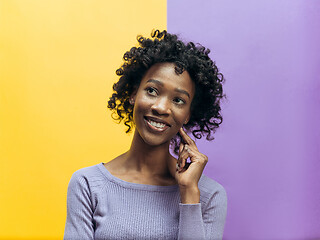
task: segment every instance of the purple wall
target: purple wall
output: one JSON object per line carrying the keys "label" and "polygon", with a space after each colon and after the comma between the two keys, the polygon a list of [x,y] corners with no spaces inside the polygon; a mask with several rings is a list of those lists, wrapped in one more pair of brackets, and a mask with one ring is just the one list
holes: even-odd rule
{"label": "purple wall", "polygon": [[320,1],[288,0],[243,1],[213,0],[209,1],[179,0],[168,0],[168,32],[179,33],[186,41],[190,40],[201,43],[212,50],[212,55],[226,79],[225,89],[228,99],[223,106],[224,123],[216,134],[216,140],[209,143],[198,141],[199,148],[210,157],[205,173],[224,185],[228,193],[228,213],[225,231],[225,239],[320,239],[320,81]]}

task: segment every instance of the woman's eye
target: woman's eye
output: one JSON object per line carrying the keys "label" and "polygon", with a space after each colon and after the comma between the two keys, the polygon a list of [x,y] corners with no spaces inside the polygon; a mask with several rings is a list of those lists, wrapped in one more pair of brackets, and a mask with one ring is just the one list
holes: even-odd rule
{"label": "woman's eye", "polygon": [[180,104],[184,104],[185,102],[183,99],[179,98],[175,98],[174,101],[175,103]]}
{"label": "woman's eye", "polygon": [[149,87],[151,88],[147,88],[146,90],[148,94],[155,96],[157,95],[157,91],[153,88]]}

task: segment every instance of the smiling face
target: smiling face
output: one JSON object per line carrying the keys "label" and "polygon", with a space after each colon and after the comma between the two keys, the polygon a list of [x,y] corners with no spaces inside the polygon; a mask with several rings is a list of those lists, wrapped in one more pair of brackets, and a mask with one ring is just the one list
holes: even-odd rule
{"label": "smiling face", "polygon": [[139,87],[133,96],[134,102],[134,107],[133,116],[136,127],[140,137],[149,145],[155,146],[165,144],[169,144],[170,140],[174,137],[182,126],[188,122],[191,113],[190,110],[192,100],[194,96],[195,88],[194,84],[187,71],[185,71],[181,74],[177,74],[175,71],[175,64],[171,63],[159,63],[152,66],[146,73],[142,79]]}

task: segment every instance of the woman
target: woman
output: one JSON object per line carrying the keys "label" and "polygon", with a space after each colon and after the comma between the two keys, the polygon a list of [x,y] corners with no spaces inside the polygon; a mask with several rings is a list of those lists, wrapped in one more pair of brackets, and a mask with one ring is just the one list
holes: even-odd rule
{"label": "woman", "polygon": [[[212,140],[212,134],[222,121],[220,113],[220,101],[224,96],[222,92],[223,77],[212,60],[208,56],[209,50],[201,46],[197,47],[192,43],[185,44],[175,35],[158,31],[153,31],[151,40],[138,36],[139,48],[134,47],[124,54],[124,64],[116,72],[120,79],[113,87],[114,92],[108,103],[108,107],[114,111],[115,118],[125,123],[129,131],[136,126],[130,150],[107,163],[102,163],[76,171],[70,180],[67,199],[67,218],[64,239],[222,239],[227,206],[226,192],[220,184],[202,174],[208,158],[198,150],[197,146],[186,132],[191,132],[196,139],[206,135],[207,140]],[[178,158],[173,157],[169,152],[170,142]]]}

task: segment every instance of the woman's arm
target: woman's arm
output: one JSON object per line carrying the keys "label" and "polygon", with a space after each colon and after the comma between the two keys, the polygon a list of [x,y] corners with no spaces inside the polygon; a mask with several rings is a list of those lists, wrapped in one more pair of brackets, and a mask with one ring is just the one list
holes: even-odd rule
{"label": "woman's arm", "polygon": [[224,230],[225,223],[227,212],[227,195],[225,190],[222,186],[221,188],[218,192],[217,191],[209,201],[205,210],[203,214],[204,224],[205,222],[205,228],[207,239],[222,239]]}
{"label": "woman's arm", "polygon": [[186,239],[190,239],[221,240],[223,236],[225,222],[227,211],[227,196],[225,190],[221,187],[222,188],[211,197],[208,202],[203,213],[202,212],[200,203],[196,204],[184,204],[180,203],[179,236],[178,234],[178,239],[182,240]]}
{"label": "woman's arm", "polygon": [[85,239],[94,239],[94,228],[92,220],[93,212],[90,189],[86,177],[77,171],[72,176],[68,186],[67,199],[67,216],[66,223],[65,227],[64,240]]}
{"label": "woman's arm", "polygon": [[[195,143],[185,132],[181,127],[179,132],[185,142],[180,144],[179,155],[175,177],[179,185],[181,202],[180,204],[179,239],[222,239],[223,232],[226,215],[227,200],[225,191],[221,185],[219,191],[215,192],[206,204],[205,208],[201,208],[200,199],[200,192],[198,184],[208,159],[204,154],[200,153]],[[187,165],[187,159],[190,158],[190,163]],[[203,213],[201,209],[205,209]]]}

